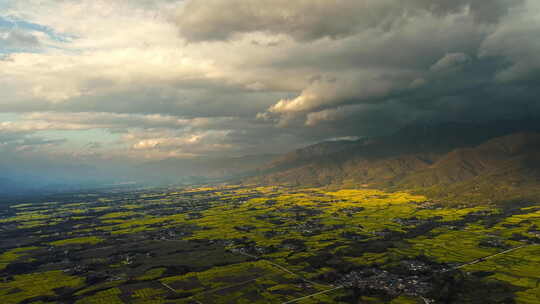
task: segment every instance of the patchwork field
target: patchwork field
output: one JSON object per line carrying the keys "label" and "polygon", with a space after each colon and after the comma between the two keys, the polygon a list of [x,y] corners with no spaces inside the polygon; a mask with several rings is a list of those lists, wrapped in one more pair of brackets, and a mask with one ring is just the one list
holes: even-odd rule
{"label": "patchwork field", "polygon": [[0,221],[0,303],[235,303],[540,303],[540,204],[525,203],[511,207],[486,206],[476,207],[457,206],[449,208],[420,196],[403,192],[387,193],[373,189],[332,191],[318,188],[302,189],[279,187],[221,186],[189,189],[166,189],[72,195],[70,199],[51,200],[29,203],[16,202],[2,207]]}

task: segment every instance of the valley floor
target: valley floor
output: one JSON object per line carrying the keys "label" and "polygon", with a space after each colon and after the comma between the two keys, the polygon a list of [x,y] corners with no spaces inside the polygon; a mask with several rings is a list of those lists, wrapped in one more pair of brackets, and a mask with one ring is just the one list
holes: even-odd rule
{"label": "valley floor", "polygon": [[512,207],[478,206],[446,207],[425,197],[402,192],[388,193],[377,190],[348,190],[330,191],[318,188],[302,189],[281,187],[222,186],[209,188],[153,190],[75,195],[70,200],[51,201],[34,204],[13,204],[0,209],[0,303],[74,303],[78,304],[109,303],[330,303],[540,303],[540,204],[530,203]]}

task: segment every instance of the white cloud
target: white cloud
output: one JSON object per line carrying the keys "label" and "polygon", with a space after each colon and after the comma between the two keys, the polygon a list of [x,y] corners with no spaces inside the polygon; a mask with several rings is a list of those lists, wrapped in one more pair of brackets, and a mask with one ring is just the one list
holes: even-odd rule
{"label": "white cloud", "polygon": [[[374,70],[351,76],[345,79],[327,80],[321,80],[313,82],[296,97],[291,99],[282,99],[269,108],[269,112],[278,114],[289,113],[299,113],[311,111],[327,107],[335,107],[343,104],[368,102],[369,100],[383,97],[403,85],[399,79],[392,79],[386,76],[379,71]],[[398,75],[397,70],[394,74]]]}
{"label": "white cloud", "polygon": [[446,70],[459,68],[471,60],[471,59],[467,54],[461,53],[448,53],[434,64],[432,65],[430,69],[437,72]]}
{"label": "white cloud", "polygon": [[47,53],[23,53],[11,54],[7,59],[0,61],[0,69],[4,71],[4,77],[10,77],[12,82],[17,81],[18,86],[11,89],[26,92],[26,94],[19,94],[22,99],[38,98],[53,102],[66,102],[73,98],[83,96],[93,96],[121,91],[126,91],[141,86],[170,86],[182,81],[219,77],[219,72],[211,62],[200,61],[184,56],[180,50],[159,48],[146,49],[123,48],[105,51],[89,51],[75,55],[55,52]]}
{"label": "white cloud", "polygon": [[203,118],[187,119],[171,116],[156,114],[147,115],[135,114],[99,113],[95,112],[83,113],[85,112],[71,113],[43,112],[26,113],[18,121],[0,122],[0,130],[34,132],[39,131],[66,130],[114,129],[125,128],[175,128],[180,129],[198,127],[204,127],[209,124],[208,120]]}
{"label": "white cloud", "polygon": [[308,126],[315,126],[322,122],[329,121],[333,121],[343,116],[343,112],[338,110],[339,109],[329,109],[325,110],[316,112],[308,113],[305,124]]}
{"label": "white cloud", "polygon": [[140,131],[132,131],[122,137],[122,139],[130,148],[129,154],[135,157],[156,158],[185,157],[193,157],[199,155],[210,155],[225,152],[229,150],[234,150],[234,146],[227,142],[227,137],[230,131],[226,130],[220,130],[177,132],[169,130],[150,130]]}

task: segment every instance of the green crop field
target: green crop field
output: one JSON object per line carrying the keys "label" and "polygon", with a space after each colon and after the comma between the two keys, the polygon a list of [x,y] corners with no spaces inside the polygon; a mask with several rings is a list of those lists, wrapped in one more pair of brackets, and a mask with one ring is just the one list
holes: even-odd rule
{"label": "green crop field", "polygon": [[[7,228],[0,232],[7,241],[0,256],[0,303],[157,303],[301,303],[422,303],[427,299],[436,303],[540,303],[540,247],[539,243],[540,205],[531,204],[510,209],[488,205],[448,207],[407,192],[385,192],[374,189],[341,189],[241,186],[227,186],[111,194],[87,201],[11,205],[9,216],[1,220]],[[476,301],[478,291],[483,291],[483,302]]]}

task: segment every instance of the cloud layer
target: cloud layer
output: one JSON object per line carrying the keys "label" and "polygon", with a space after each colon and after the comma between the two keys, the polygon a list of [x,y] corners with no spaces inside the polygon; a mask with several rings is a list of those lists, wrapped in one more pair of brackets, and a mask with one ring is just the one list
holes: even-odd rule
{"label": "cloud layer", "polygon": [[480,1],[462,0],[457,1],[431,0],[413,0],[404,2],[396,0],[363,0],[359,1],[339,0],[335,1],[315,0],[299,0],[295,1],[279,0],[262,0],[255,2],[248,0],[193,0],[188,2],[186,6],[177,17],[177,22],[183,36],[190,41],[226,40],[234,38],[238,34],[254,32],[261,32],[269,34],[282,34],[290,36],[299,41],[307,41],[326,38],[338,39],[354,35],[367,30],[377,28],[385,30],[391,30],[395,27],[414,22],[416,18],[423,18],[426,14],[441,17],[466,11],[478,24],[485,23],[497,23],[501,17],[507,14],[509,9],[520,2],[499,0],[480,4]]}
{"label": "cloud layer", "polygon": [[0,6],[0,106],[0,153],[100,159],[136,160],[283,152],[311,143],[331,138],[383,134],[415,121],[480,120],[517,117],[540,114],[539,96],[540,56],[540,4],[535,0],[452,1],[440,0],[336,0],[258,0],[115,1],[93,0],[67,1],[45,0],[18,0]]}

